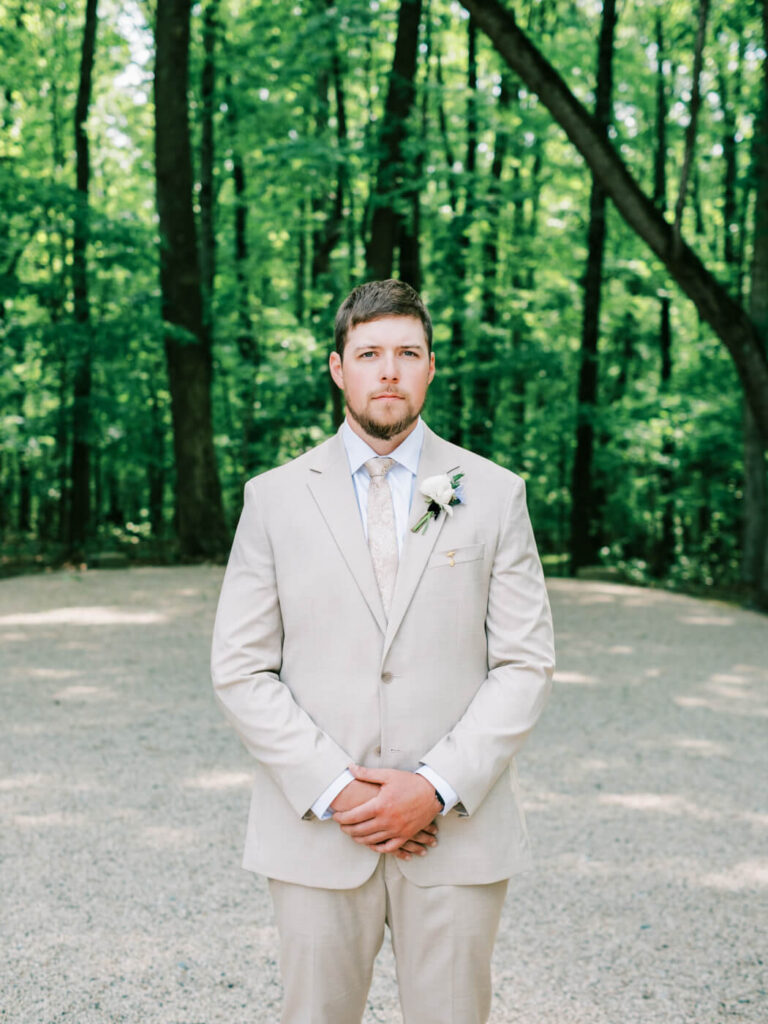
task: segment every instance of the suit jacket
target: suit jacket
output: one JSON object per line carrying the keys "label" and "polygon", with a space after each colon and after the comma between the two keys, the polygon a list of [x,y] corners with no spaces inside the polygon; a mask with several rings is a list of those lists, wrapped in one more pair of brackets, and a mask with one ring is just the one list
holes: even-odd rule
{"label": "suit jacket", "polygon": [[550,608],[519,476],[445,441],[426,428],[409,525],[413,525],[427,508],[417,488],[425,477],[461,468],[465,503],[431,521],[425,534],[406,533],[389,618],[382,607],[342,438],[339,434],[293,461],[250,480],[221,592],[213,637],[212,672],[216,697],[256,762],[243,866],[280,880],[327,888],[357,888],[374,872],[379,855],[347,837],[333,821],[318,821],[309,808],[324,789],[351,761],[369,766],[412,770],[425,762],[454,786],[462,806],[439,819],[439,845],[422,858],[396,862],[407,878],[419,885],[487,883],[508,877],[529,864],[528,840],[517,788],[514,756],[533,727],[548,697],[554,664]]}

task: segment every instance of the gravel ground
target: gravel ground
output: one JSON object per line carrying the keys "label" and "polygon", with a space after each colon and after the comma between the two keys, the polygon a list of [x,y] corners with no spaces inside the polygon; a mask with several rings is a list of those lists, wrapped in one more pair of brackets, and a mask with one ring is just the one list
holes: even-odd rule
{"label": "gravel ground", "polygon": [[[215,707],[208,682],[208,646],[221,569],[209,567],[59,573],[0,581],[0,796],[4,813],[0,842],[1,885],[0,1024],[135,1022],[139,1024],[276,1024],[280,999],[275,936],[264,882],[238,868],[249,790],[249,759]],[[768,817],[768,619],[718,603],[622,586],[556,580],[551,582],[560,664],[553,701],[519,763],[539,867],[511,883],[496,954],[493,1024],[659,1024],[767,1021]],[[390,950],[384,947],[371,993],[365,1024],[400,1022]]]}

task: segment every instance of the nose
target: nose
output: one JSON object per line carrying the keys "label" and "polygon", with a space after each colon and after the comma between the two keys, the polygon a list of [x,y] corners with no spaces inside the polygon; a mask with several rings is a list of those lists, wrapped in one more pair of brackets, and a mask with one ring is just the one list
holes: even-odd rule
{"label": "nose", "polygon": [[381,367],[381,379],[390,381],[397,380],[399,376],[395,353],[391,352],[386,352],[383,357]]}

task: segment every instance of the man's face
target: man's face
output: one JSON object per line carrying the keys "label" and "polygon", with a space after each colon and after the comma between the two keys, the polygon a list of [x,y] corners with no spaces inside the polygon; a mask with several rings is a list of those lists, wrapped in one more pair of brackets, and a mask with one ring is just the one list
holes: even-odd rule
{"label": "man's face", "polygon": [[394,439],[399,443],[414,425],[424,404],[428,387],[434,375],[434,354],[429,353],[421,320],[408,316],[390,316],[351,327],[348,333],[342,360],[335,351],[330,355],[330,369],[333,380],[344,391],[348,417],[352,418],[366,437],[383,441]]}

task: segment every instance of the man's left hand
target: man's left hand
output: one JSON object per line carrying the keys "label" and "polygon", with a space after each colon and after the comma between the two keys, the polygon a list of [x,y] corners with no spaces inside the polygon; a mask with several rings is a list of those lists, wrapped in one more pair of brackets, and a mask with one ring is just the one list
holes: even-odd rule
{"label": "man's left hand", "polygon": [[380,790],[373,798],[348,811],[334,813],[333,817],[345,833],[357,842],[383,853],[390,853],[397,850],[427,826],[439,814],[441,807],[433,786],[421,774],[391,769],[370,769],[350,764],[349,769],[356,779],[378,785]]}

